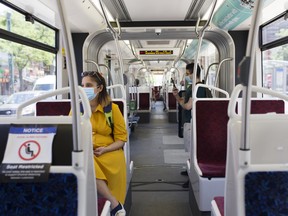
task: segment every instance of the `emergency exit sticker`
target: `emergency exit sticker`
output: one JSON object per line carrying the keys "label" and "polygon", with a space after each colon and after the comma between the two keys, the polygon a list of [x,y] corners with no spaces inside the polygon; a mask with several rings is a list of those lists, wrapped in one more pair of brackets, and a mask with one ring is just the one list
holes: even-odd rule
{"label": "emergency exit sticker", "polygon": [[4,158],[2,162],[1,169],[1,178],[3,182],[14,181],[18,182],[21,181],[27,182],[34,181],[43,181],[47,180],[52,159],[52,145],[54,137],[56,133],[56,127],[18,127],[12,126],[10,129],[7,143]]}

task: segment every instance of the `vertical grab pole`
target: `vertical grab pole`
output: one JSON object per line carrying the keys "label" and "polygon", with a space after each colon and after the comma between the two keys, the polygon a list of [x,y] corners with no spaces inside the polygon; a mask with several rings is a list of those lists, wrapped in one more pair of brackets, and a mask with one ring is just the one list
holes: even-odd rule
{"label": "vertical grab pole", "polygon": [[246,152],[250,152],[249,135],[249,131],[250,123],[249,119],[251,107],[251,99],[253,71],[255,59],[255,50],[257,42],[259,21],[261,13],[262,7],[264,0],[255,0],[254,9],[252,19],[251,27],[249,31],[248,43],[247,44],[246,55],[240,63],[238,69],[238,74],[244,87],[243,90],[243,100],[244,102],[242,106],[243,113],[242,114],[242,121],[241,136],[240,151],[244,154],[240,154],[239,163],[243,166],[247,166],[250,162],[250,154]]}
{"label": "vertical grab pole", "polygon": [[198,45],[196,54],[194,60],[193,76],[192,91],[195,89],[196,81],[197,70],[198,60],[201,49],[202,42],[206,28],[207,28],[211,21],[213,13],[215,9],[217,2],[217,0],[214,0],[213,5],[211,11],[211,12],[207,21],[203,27],[198,32],[198,27],[200,20],[201,19],[198,19],[195,31],[198,38]]}
{"label": "vertical grab pole", "polygon": [[[64,46],[66,50],[67,66],[68,75],[69,79],[70,86],[71,100],[72,115],[73,133],[73,153],[82,152],[81,145],[80,147],[81,142],[80,123],[80,115],[78,87],[78,80],[77,78],[74,51],[72,43],[71,33],[69,27],[66,23],[66,17],[65,11],[61,2],[61,0],[57,0],[57,5],[61,22],[61,28],[63,31],[63,36]],[[79,162],[73,160],[75,168],[79,167]],[[82,164],[81,161],[80,164]]]}

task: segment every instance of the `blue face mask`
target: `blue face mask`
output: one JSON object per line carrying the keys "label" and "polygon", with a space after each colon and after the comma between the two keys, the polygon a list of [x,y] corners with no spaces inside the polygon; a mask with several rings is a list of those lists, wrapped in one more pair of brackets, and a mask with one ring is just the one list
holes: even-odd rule
{"label": "blue face mask", "polygon": [[192,84],[192,78],[191,80],[190,76],[185,76],[185,80],[186,80],[188,84]]}
{"label": "blue face mask", "polygon": [[87,88],[83,88],[83,89],[85,92],[87,96],[89,101],[93,100],[96,96],[97,95],[94,91],[94,88],[92,87],[85,87]]}

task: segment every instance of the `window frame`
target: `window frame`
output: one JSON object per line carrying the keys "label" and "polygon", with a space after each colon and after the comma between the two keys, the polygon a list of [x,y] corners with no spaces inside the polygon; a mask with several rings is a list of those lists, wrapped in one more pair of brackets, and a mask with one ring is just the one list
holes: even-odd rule
{"label": "window frame", "polygon": [[57,54],[59,50],[59,30],[56,28],[50,25],[44,21],[33,15],[28,13],[22,9],[9,2],[6,0],[2,0],[0,3],[24,15],[25,16],[29,16],[33,18],[34,20],[47,27],[55,31],[55,45],[54,47],[34,40],[17,34],[3,29],[0,29],[0,38],[10,41],[11,41],[24,45],[38,49],[49,52],[55,54]]}
{"label": "window frame", "polygon": [[288,36],[278,39],[275,40],[266,44],[263,44],[263,28],[284,17],[288,15],[285,14],[288,14],[288,10],[286,10],[286,11],[280,14],[274,18],[263,24],[259,27],[259,47],[261,51],[261,52],[266,50],[270,49],[287,44],[288,44]]}

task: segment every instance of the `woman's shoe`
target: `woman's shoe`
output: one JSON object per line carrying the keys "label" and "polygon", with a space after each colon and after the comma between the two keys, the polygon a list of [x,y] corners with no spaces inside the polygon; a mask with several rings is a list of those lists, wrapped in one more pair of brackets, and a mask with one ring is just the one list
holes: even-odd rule
{"label": "woman's shoe", "polygon": [[110,213],[111,213],[111,216],[126,216],[126,212],[123,205],[120,203],[113,209],[112,209]]}

